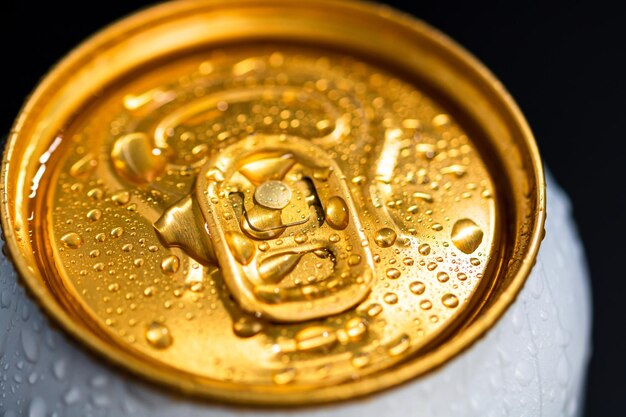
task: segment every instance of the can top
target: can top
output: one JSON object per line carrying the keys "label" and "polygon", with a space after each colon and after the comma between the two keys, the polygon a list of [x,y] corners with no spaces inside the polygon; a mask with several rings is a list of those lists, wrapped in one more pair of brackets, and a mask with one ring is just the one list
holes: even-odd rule
{"label": "can top", "polygon": [[69,333],[109,360],[136,373],[182,391],[231,402],[262,404],[304,404],[350,398],[398,384],[442,365],[489,330],[515,298],[535,261],[545,220],[545,184],[538,150],[525,120],[504,89],[485,68],[446,37],[410,17],[383,6],[329,0],[305,1],[174,2],[156,6],[114,24],[75,49],[42,81],[18,117],[5,150],[2,171],[2,225],[13,262],[37,300]]}

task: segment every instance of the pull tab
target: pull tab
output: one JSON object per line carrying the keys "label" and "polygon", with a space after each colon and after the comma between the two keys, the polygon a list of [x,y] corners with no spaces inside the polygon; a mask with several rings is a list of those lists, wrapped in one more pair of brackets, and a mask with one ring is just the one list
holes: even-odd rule
{"label": "pull tab", "polygon": [[217,264],[233,297],[244,311],[279,322],[297,322],[325,317],[347,310],[362,301],[370,291],[374,275],[372,256],[347,184],[339,167],[325,152],[309,141],[295,137],[255,136],[240,141],[223,150],[217,157],[207,163],[198,175],[195,192],[170,207],[154,225],[161,239],[170,246],[179,246],[199,262]]}

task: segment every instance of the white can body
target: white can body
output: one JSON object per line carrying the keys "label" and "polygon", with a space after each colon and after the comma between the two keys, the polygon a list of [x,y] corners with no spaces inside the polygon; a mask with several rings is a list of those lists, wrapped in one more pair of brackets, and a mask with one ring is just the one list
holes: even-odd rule
{"label": "white can body", "polygon": [[144,416],[148,417],[183,416],[227,417],[234,416],[299,416],[303,417],[338,416],[432,417],[437,416],[491,417],[502,416],[548,417],[581,415],[586,368],[590,352],[591,308],[590,291],[584,255],[571,215],[569,200],[549,177],[546,234],[535,267],[518,298],[486,336],[443,367],[425,376],[395,388],[361,399],[309,408],[270,410],[272,409],[239,408],[174,396],[117,370],[111,365],[90,354],[54,326],[27,295],[9,261],[3,257],[0,261],[0,417],[28,417]]}

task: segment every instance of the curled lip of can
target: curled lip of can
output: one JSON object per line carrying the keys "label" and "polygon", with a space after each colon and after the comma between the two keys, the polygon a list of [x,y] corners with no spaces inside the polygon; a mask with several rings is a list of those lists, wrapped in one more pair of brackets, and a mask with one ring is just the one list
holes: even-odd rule
{"label": "curled lip of can", "polygon": [[[25,105],[13,128],[5,150],[2,168],[2,224],[7,245],[16,268],[37,300],[68,332],[105,358],[135,373],[183,391],[225,401],[261,404],[307,404],[354,397],[393,386],[437,368],[468,347],[493,326],[515,298],[534,264],[543,232],[545,217],[545,183],[540,158],[531,132],[518,108],[497,80],[472,57],[444,36],[422,23],[388,8],[369,4],[324,0],[311,4],[295,4],[289,1],[180,2],[161,5],[125,19],[90,39],[61,62],[40,85]],[[504,203],[508,224],[499,224],[505,241],[496,253],[499,260],[490,272],[494,277],[481,299],[475,301],[474,314],[465,318],[464,323],[441,337],[442,342],[431,346],[402,363],[362,379],[343,384],[281,395],[278,391],[261,388],[238,390],[221,383],[190,379],[175,369],[157,366],[108,339],[87,323],[77,319],[69,302],[51,288],[36,263],[29,237],[27,203],[32,187],[41,176],[29,161],[46,149],[54,152],[56,134],[65,122],[75,116],[78,105],[103,86],[134,70],[142,64],[206,45],[241,42],[257,39],[260,32],[268,39],[289,39],[293,42],[318,43],[375,58],[404,74],[418,78],[451,104],[479,134],[486,152],[502,175],[498,196]],[[482,236],[469,224],[457,237],[462,250],[471,251]],[[81,245],[77,236],[67,236],[67,245]],[[158,159],[145,163],[158,169]],[[451,166],[450,174],[459,172]],[[398,350],[404,341],[398,340]]]}

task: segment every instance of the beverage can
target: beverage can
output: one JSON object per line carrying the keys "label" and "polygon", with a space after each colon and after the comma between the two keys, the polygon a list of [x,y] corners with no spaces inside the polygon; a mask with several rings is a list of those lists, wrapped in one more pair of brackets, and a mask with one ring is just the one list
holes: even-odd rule
{"label": "beverage can", "polygon": [[[531,356],[565,351],[575,338],[574,352],[553,361],[557,368],[550,393],[539,390],[538,399],[552,395],[565,412],[575,412],[583,378],[587,333],[573,336],[568,317],[560,317],[558,295],[565,289],[547,280],[579,267],[574,284],[563,295],[586,297],[583,254],[571,266],[558,257],[559,251],[579,251],[578,246],[551,248],[557,256],[554,273],[537,272],[537,256],[545,232],[546,186],[541,160],[532,134],[517,106],[494,77],[468,53],[427,25],[386,7],[366,3],[325,0],[301,5],[290,1],[175,2],[158,5],[119,22],[83,43],[50,72],[27,101],[7,141],[2,169],[2,221],[7,253],[32,297],[80,349],[42,324],[19,331],[23,357],[35,365],[47,337],[61,345],[59,362],[47,357],[53,372],[42,384],[110,367],[101,384],[93,374],[90,387],[71,386],[63,395],[65,405],[99,404],[98,392],[122,414],[137,408],[153,413],[211,410],[228,415],[230,407],[314,406],[329,402],[353,413],[369,401],[386,401],[420,387],[443,404],[456,397],[483,412],[489,404],[469,398],[471,377],[449,382],[457,391],[444,390],[441,381],[463,369],[496,374],[480,366],[509,369],[522,391],[549,368],[508,342],[524,336]],[[537,334],[556,313],[558,324],[545,347]],[[73,370],[66,354],[78,349],[97,355],[80,357],[86,367]],[[52,409],[43,391],[22,407]],[[5,278],[2,302],[11,308],[11,281]],[[573,233],[564,216],[555,220],[564,234]],[[588,321],[587,300],[575,314]],[[551,291],[552,304],[539,305],[545,291]],[[531,288],[523,286],[531,275],[541,275]],[[140,408],[132,399],[151,398]],[[498,355],[479,359],[481,350]],[[541,308],[538,312],[524,309],[530,303]],[[531,303],[519,294],[530,291]],[[164,392],[182,396],[171,401]]]}

